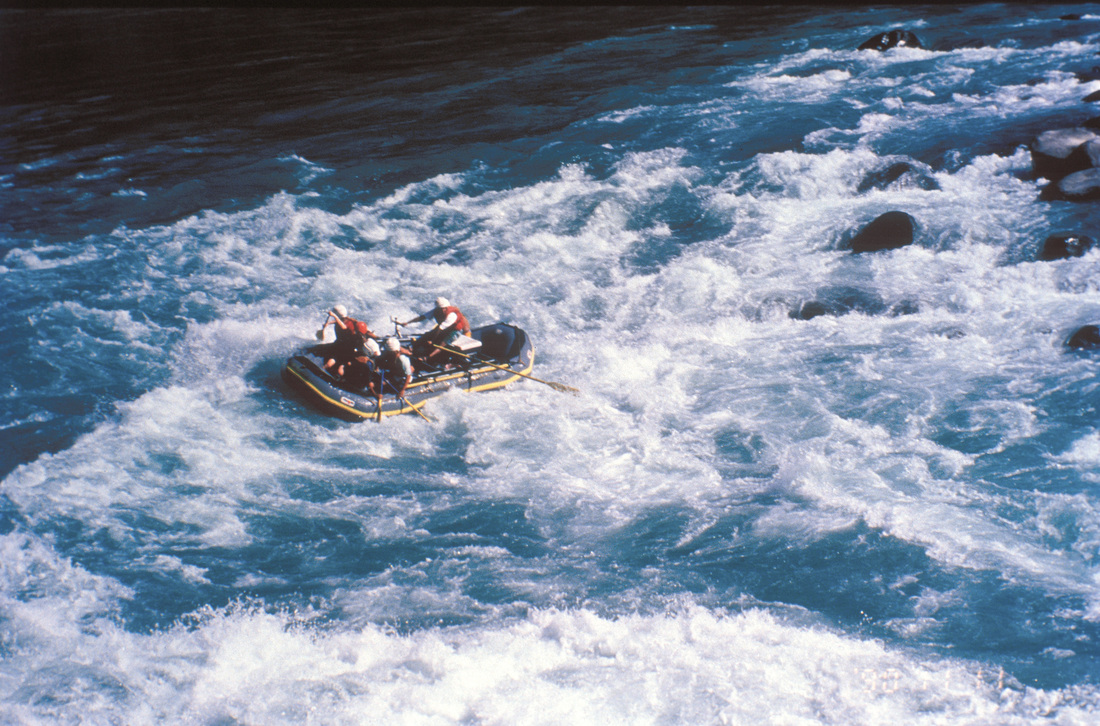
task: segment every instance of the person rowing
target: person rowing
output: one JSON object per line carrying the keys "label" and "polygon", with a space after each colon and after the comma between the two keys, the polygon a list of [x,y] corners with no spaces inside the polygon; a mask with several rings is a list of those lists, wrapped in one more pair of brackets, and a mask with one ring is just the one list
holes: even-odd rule
{"label": "person rowing", "polygon": [[469,335],[471,329],[469,323],[457,306],[452,305],[447,298],[441,296],[435,299],[435,308],[405,322],[394,321],[399,327],[405,327],[413,323],[431,319],[435,321],[435,325],[416,340],[413,349],[425,363],[431,365],[434,357],[444,352],[437,346],[448,346],[461,334]]}
{"label": "person rowing", "polygon": [[380,411],[383,394],[387,391],[391,392],[398,398],[403,399],[407,388],[412,379],[413,367],[407,350],[402,347],[399,340],[395,337],[388,337],[384,342],[384,349],[374,362],[376,374],[370,378],[368,385],[371,392],[377,399]]}
{"label": "person rowing", "polygon": [[355,390],[360,390],[369,387],[371,380],[377,374],[378,360],[382,351],[374,338],[368,338],[357,356],[339,367],[337,372],[346,387]]}
{"label": "person rowing", "polygon": [[365,323],[349,316],[347,308],[339,303],[328,311],[328,318],[318,333],[318,338],[323,338],[324,331],[331,323],[335,332],[335,342],[317,345],[310,348],[308,351],[324,359],[324,367],[328,372],[343,375],[342,367],[357,356],[362,354],[366,340],[378,338]]}

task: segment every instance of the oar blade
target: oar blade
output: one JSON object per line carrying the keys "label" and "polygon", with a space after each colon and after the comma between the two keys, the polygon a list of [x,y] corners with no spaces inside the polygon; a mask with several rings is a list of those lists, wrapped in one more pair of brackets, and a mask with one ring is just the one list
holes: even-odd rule
{"label": "oar blade", "polygon": [[556,382],[548,382],[545,383],[558,392],[570,393],[577,396],[580,392],[579,389],[563,384]]}

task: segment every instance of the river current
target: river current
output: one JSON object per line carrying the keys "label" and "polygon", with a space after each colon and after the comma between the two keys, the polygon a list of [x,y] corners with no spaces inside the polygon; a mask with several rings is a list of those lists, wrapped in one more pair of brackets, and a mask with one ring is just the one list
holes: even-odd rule
{"label": "river current", "polygon": [[[1038,249],[1050,234],[1098,234],[1096,203],[1044,201],[1028,147],[1037,134],[1100,116],[1086,96],[1100,89],[1100,5],[862,6],[369,9],[0,10],[0,427],[0,720],[9,723],[376,724],[1090,724],[1100,711],[1100,358],[1064,345],[1075,328],[1100,321],[1100,253],[1043,262]],[[530,380],[482,394],[447,393],[415,415],[353,425],[324,416],[286,389],[279,372],[339,302],[379,332],[428,308],[445,294],[477,325],[506,320],[526,330],[536,346],[534,376],[580,389],[576,396]],[[856,255],[845,246],[855,232],[886,211],[905,211],[918,224],[912,245]],[[894,27],[914,31],[922,46],[858,51],[866,39]]]}

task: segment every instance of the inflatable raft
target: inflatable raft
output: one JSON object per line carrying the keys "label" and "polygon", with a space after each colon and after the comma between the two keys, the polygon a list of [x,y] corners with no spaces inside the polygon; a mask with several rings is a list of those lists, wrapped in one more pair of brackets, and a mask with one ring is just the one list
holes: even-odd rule
{"label": "inflatable raft", "polygon": [[[426,402],[451,390],[484,391],[501,387],[531,373],[534,361],[534,348],[527,334],[516,326],[503,322],[471,330],[470,336],[478,345],[468,347],[464,355],[450,355],[446,360],[447,365],[426,370],[416,370],[403,398],[399,398],[389,391],[382,399],[380,416],[390,416],[419,410]],[[311,405],[327,414],[352,421],[380,418],[377,399],[366,389],[355,388],[323,369],[323,361],[306,348],[288,359],[282,373],[283,379]],[[406,347],[411,347],[411,340],[401,340]]]}

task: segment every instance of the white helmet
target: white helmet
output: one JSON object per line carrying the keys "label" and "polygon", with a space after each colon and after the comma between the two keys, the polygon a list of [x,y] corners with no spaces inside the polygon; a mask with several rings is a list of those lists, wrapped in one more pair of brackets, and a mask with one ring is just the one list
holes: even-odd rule
{"label": "white helmet", "polygon": [[348,311],[346,307],[342,304],[338,304],[333,307],[333,311],[338,314],[342,318],[346,318],[348,315]]}
{"label": "white helmet", "polygon": [[365,343],[365,348],[369,355],[373,357],[377,357],[381,352],[378,343],[374,339],[368,338]]}
{"label": "white helmet", "polygon": [[438,308],[445,308],[451,306],[447,298],[441,296],[436,298],[435,303]]}
{"label": "white helmet", "polygon": [[401,346],[399,340],[395,337],[390,337],[386,338],[385,343],[386,348],[391,351],[399,351]]}

